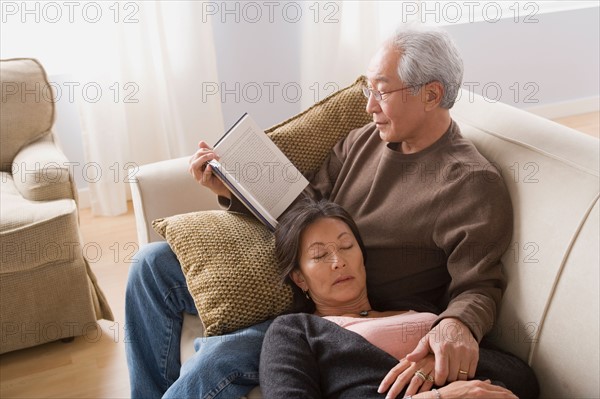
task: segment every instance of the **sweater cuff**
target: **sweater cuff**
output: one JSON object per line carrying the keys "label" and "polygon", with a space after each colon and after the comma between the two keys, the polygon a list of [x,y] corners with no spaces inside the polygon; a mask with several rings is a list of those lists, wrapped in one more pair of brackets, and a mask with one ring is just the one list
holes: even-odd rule
{"label": "sweater cuff", "polygon": [[454,318],[459,320],[466,326],[467,326],[478,343],[480,343],[484,336],[491,328],[491,326],[485,325],[480,321],[476,321],[475,319],[470,317],[464,312],[459,312],[455,310],[451,309],[447,309],[446,311],[442,312],[434,322],[432,328],[436,326],[440,322],[444,319],[449,318]]}
{"label": "sweater cuff", "polygon": [[232,212],[240,213],[250,215],[252,215],[245,205],[236,197],[232,195],[231,199],[221,196],[217,197],[219,205],[225,210]]}
{"label": "sweater cuff", "polygon": [[231,204],[231,200],[229,198],[218,195],[217,198],[219,206],[225,210],[228,210]]}

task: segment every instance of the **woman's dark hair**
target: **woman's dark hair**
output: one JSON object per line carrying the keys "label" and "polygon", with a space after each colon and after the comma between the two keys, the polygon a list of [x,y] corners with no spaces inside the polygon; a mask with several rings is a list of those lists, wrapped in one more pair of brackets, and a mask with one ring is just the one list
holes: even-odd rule
{"label": "woman's dark hair", "polygon": [[314,222],[322,218],[335,218],[344,222],[351,230],[360,247],[364,262],[366,262],[366,251],[357,226],[352,218],[344,208],[339,205],[329,201],[323,200],[317,202],[309,198],[304,198],[296,206],[282,216],[275,231],[275,252],[277,260],[277,265],[283,282],[290,284],[294,293],[296,311],[314,312],[314,303],[307,300],[304,294],[291,280],[290,273],[299,267],[300,251],[300,239],[303,231]]}

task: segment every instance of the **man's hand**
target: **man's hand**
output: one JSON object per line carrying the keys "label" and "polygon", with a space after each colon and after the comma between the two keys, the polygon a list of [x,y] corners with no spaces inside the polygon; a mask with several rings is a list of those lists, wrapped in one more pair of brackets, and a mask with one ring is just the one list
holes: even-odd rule
{"label": "man's hand", "polygon": [[200,184],[208,188],[216,194],[227,198],[231,198],[231,193],[223,183],[216,177],[212,173],[212,167],[206,163],[211,160],[219,160],[218,156],[206,142],[200,141],[198,145],[199,148],[191,158],[189,162],[189,172]]}
{"label": "man's hand", "polygon": [[479,345],[466,325],[459,320],[454,318],[447,318],[438,323],[428,334],[423,337],[413,352],[407,355],[406,359],[412,362],[416,362],[426,357],[429,353],[433,353],[435,357],[435,385],[442,386],[448,381],[449,382],[474,378],[479,357]]}

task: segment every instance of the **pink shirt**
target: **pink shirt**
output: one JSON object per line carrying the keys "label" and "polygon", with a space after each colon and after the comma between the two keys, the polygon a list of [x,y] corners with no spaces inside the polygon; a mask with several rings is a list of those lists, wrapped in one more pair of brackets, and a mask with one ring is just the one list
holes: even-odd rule
{"label": "pink shirt", "polygon": [[430,330],[433,323],[437,318],[435,314],[423,312],[416,312],[411,310],[397,315],[377,318],[371,318],[336,316],[326,316],[325,318],[347,329],[357,333],[374,345],[385,351],[399,360],[403,358],[409,353],[413,351],[422,337]]}

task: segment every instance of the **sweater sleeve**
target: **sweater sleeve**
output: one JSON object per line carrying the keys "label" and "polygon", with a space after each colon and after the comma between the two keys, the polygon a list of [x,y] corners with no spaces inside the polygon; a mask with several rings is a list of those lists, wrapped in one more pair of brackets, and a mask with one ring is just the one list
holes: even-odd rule
{"label": "sweater sleeve", "polygon": [[447,185],[447,192],[439,197],[446,199],[435,223],[434,242],[446,252],[448,272],[452,278],[448,288],[449,302],[445,311],[441,313],[435,324],[445,318],[457,318],[469,327],[475,338],[479,341],[489,332],[495,322],[500,301],[506,285],[506,280],[502,268],[501,257],[510,244],[513,224],[512,206],[508,192],[499,173],[481,170],[468,173],[456,182]]}
{"label": "sweater sleeve", "polygon": [[233,212],[242,213],[251,216],[253,216],[252,212],[232,193],[231,195],[231,199],[221,196],[217,197],[219,205],[225,210]]}

